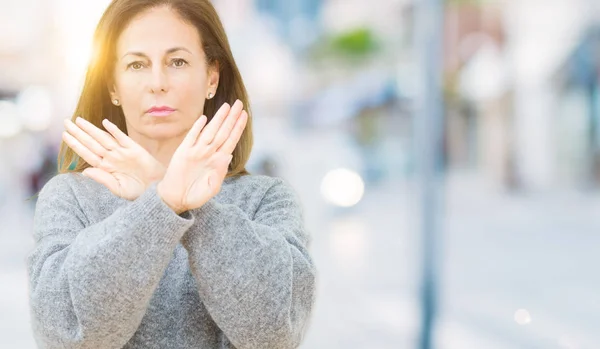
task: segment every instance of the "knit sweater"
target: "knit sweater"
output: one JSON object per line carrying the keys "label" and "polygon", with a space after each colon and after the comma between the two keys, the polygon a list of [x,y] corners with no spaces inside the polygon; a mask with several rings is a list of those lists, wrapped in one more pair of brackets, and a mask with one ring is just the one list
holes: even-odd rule
{"label": "knit sweater", "polygon": [[102,185],[79,173],[55,175],[41,190],[36,206],[33,231],[35,246],[28,258],[31,315],[33,331],[39,348],[221,348],[256,349],[293,348],[299,346],[308,324],[315,297],[316,270],[308,249],[310,237],[304,226],[302,209],[296,192],[284,180],[260,175],[250,175],[226,178],[219,194],[199,208],[178,215],[161,200],[153,183],[138,199],[130,201],[117,197]]}

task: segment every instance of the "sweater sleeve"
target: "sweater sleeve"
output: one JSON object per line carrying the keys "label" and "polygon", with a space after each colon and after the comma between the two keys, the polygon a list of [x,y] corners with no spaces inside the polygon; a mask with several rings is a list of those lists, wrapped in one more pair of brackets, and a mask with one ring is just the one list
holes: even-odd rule
{"label": "sweater sleeve", "polygon": [[30,302],[33,328],[39,348],[119,348],[125,345],[138,328],[151,298],[163,274],[182,235],[193,223],[193,217],[178,216],[161,200],[156,191],[156,183],[152,185],[136,200],[127,202],[104,220],[90,225],[65,174],[53,178],[40,192],[34,218],[34,249],[27,259],[30,288]]}
{"label": "sweater sleeve", "polygon": [[272,349],[295,348],[300,344],[309,320],[315,297],[316,270],[308,250],[309,237],[304,227],[301,209],[295,191],[282,180],[277,179],[277,183],[266,192],[253,218],[234,205],[218,203],[212,200],[193,212],[196,224],[183,236],[182,244],[188,251],[191,270],[197,282],[200,296],[212,318],[232,344],[238,349],[267,348]]}

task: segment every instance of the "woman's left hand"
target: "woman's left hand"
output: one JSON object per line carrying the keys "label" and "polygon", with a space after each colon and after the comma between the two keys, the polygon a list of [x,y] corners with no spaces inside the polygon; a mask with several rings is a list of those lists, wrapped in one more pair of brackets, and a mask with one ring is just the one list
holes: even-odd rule
{"label": "woman's left hand", "polygon": [[163,178],[166,170],[163,165],[159,162],[142,147],[120,130],[116,125],[105,119],[102,124],[109,133],[102,130],[79,116],[74,124],[71,120],[65,120],[65,126],[68,132],[63,132],[63,139],[68,146],[92,167],[85,169],[82,174],[106,186],[114,195],[130,200],[134,200],[144,192],[150,184]]}
{"label": "woman's left hand", "polygon": [[228,172],[229,165],[233,157],[233,153],[242,135],[247,123],[248,115],[243,109],[243,103],[238,99],[231,108],[227,102],[220,108],[207,125],[207,117],[203,115],[196,121],[174,154],[164,177],[157,186],[157,191],[162,200],[178,214],[182,212],[200,207],[218,193]]}

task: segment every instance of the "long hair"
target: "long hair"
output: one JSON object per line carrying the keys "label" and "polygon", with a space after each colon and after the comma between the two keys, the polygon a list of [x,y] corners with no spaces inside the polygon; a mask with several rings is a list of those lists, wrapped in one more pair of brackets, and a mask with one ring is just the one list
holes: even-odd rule
{"label": "long hair", "polygon": [[[205,101],[203,113],[210,121],[220,106],[225,103],[233,104],[237,98],[243,102],[249,117],[244,131],[233,153],[233,157],[226,177],[249,174],[245,167],[250,155],[253,143],[251,113],[247,92],[238,68],[234,60],[226,34],[217,12],[209,0],[113,0],[100,19],[93,38],[93,53],[87,71],[83,88],[76,108],[72,117],[73,122],[78,115],[87,120],[100,129],[104,129],[102,121],[105,117],[126,133],[127,129],[124,115],[122,109],[112,104],[108,88],[112,85],[116,53],[116,43],[123,30],[136,15],[151,8],[162,6],[167,6],[180,15],[182,19],[197,28],[208,67],[218,64],[220,77],[218,87],[214,97]],[[62,141],[58,157],[58,173],[73,172],[80,172],[91,166]]]}

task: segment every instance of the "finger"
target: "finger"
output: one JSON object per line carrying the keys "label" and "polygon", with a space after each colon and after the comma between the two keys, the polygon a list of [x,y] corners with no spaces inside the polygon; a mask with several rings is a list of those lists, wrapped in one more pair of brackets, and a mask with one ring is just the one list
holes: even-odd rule
{"label": "finger", "polygon": [[222,123],[232,111],[235,108],[240,109],[243,107],[243,103],[238,100],[231,107],[226,103],[219,109],[215,115],[210,121],[199,137],[198,142],[204,145],[210,144],[213,140]]}
{"label": "finger", "polygon": [[215,179],[218,184],[219,189],[224,179],[228,173],[229,165],[232,161],[233,155],[227,154],[229,155],[222,156],[217,160],[215,164],[215,168],[212,172],[215,177],[213,177],[214,181]]}
{"label": "finger", "polygon": [[190,129],[182,142],[182,145],[189,147],[193,146],[194,143],[198,137],[200,133],[206,124],[207,120],[207,116],[203,115],[197,120],[196,120],[191,129]]}
{"label": "finger", "polygon": [[222,145],[228,138],[234,128],[236,123],[240,116],[243,112],[243,110],[239,109],[239,113],[235,106],[234,106],[225,120],[222,124],[214,138],[211,144],[216,148],[214,149],[219,149]]}
{"label": "finger", "polygon": [[230,154],[234,151],[240,139],[247,124],[248,118],[249,117],[246,111],[243,111],[226,141],[223,144],[217,151],[225,153]]}
{"label": "finger", "polygon": [[129,148],[133,147],[137,144],[114,124],[107,119],[103,119],[102,123],[106,130],[119,142],[121,146]]}
{"label": "finger", "polygon": [[114,176],[107,172],[98,168],[86,168],[82,173],[83,175],[92,179],[108,188],[112,193],[118,196],[120,195],[120,187],[118,182]]}
{"label": "finger", "polygon": [[228,170],[233,158],[233,155],[229,154],[228,155],[224,157],[221,161],[222,161],[220,168],[219,166],[220,174],[222,175],[222,179],[224,179],[227,174]]}
{"label": "finger", "polygon": [[106,153],[106,149],[87,133],[76,125],[71,120],[65,119],[64,124],[69,134],[75,138],[88,149],[93,152],[97,155],[101,157]]}
{"label": "finger", "polygon": [[89,164],[93,166],[98,166],[101,162],[101,158],[86,147],[82,144],[74,137],[66,131],[63,134],[63,139],[67,145],[85,161]]}
{"label": "finger", "polygon": [[77,117],[76,122],[77,125],[91,136],[97,141],[106,149],[110,150],[114,149],[118,147],[118,145],[114,138],[109,133],[102,130],[94,125],[90,122],[80,117]]}

